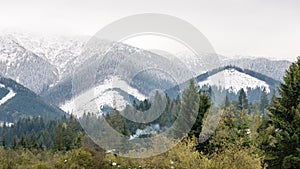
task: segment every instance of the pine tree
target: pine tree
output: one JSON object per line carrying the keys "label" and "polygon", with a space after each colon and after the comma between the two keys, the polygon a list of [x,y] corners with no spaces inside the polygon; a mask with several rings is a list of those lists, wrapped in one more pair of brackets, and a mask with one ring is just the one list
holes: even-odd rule
{"label": "pine tree", "polygon": [[63,150],[65,149],[64,144],[64,131],[63,126],[62,124],[58,124],[56,128],[56,134],[54,140],[55,138],[54,144],[54,148],[58,150]]}
{"label": "pine tree", "polygon": [[265,110],[267,107],[269,103],[266,90],[264,87],[263,90],[261,94],[260,106],[260,110],[263,116],[264,114],[265,116]]}
{"label": "pine tree", "polygon": [[269,168],[300,168],[300,104],[300,56],[298,59],[294,64],[293,62],[286,72],[284,79],[284,83],[281,84],[279,91],[280,97],[276,97],[274,102],[269,109],[271,113],[270,117],[275,128],[275,133],[276,143],[274,147],[270,147],[267,151],[271,158],[273,158],[269,160]]}
{"label": "pine tree", "polygon": [[248,101],[247,96],[243,88],[240,90],[239,98],[238,107],[239,110],[248,109]]}
{"label": "pine tree", "polygon": [[272,96],[270,101],[270,105],[273,105],[275,102],[276,95],[276,91],[274,90],[273,89]]}
{"label": "pine tree", "polygon": [[199,90],[199,98],[200,96],[199,103],[199,108],[198,113],[195,124],[193,126],[190,133],[188,134],[191,136],[196,136],[194,137],[199,138],[199,136],[202,130],[203,117],[204,117],[206,112],[207,112],[211,105],[210,99],[206,91]]}
{"label": "pine tree", "polygon": [[2,137],[2,146],[5,147],[6,147],[6,136],[4,134]]}
{"label": "pine tree", "polygon": [[224,103],[225,101],[224,105],[225,103],[225,107],[227,107],[231,104],[230,103],[228,96],[226,95],[225,99]]}
{"label": "pine tree", "polygon": [[18,145],[22,146],[22,148],[26,148],[26,141],[24,133],[23,135],[22,133],[21,138]]}
{"label": "pine tree", "polygon": [[183,91],[182,98],[182,99],[179,116],[178,114],[177,118],[178,124],[177,126],[174,126],[176,131],[175,136],[175,138],[181,138],[186,133],[188,133],[193,126],[195,124],[193,124],[196,120],[198,114],[199,108],[199,95],[197,91],[197,88],[193,79],[190,82],[189,88]]}
{"label": "pine tree", "polygon": [[15,149],[17,148],[17,136],[14,136],[13,139],[13,143],[12,148]]}

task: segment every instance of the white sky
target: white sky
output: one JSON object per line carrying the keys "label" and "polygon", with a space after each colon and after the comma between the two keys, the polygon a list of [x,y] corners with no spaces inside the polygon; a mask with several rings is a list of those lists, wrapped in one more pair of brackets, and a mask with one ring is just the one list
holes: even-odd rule
{"label": "white sky", "polygon": [[208,39],[214,47],[217,53],[224,55],[231,56],[239,55],[271,57],[275,59],[287,59],[293,61],[300,53],[300,1],[296,0],[213,0],[206,1],[196,0],[151,0],[147,1],[143,0],[51,0],[47,1],[41,0],[0,0],[0,29],[14,28],[21,29],[32,32],[55,33],[78,35],[92,35],[106,25],[125,16],[142,13],[158,13],[167,14],[181,18],[197,27]]}

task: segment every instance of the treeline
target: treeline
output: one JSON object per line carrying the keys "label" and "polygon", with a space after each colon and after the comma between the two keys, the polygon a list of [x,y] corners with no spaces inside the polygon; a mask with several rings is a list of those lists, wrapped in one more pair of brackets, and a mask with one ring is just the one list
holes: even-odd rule
{"label": "treeline", "polygon": [[5,148],[10,148],[14,149],[21,148],[33,149],[42,150],[62,150],[67,151],[73,149],[79,148],[81,145],[81,141],[84,135],[83,129],[81,127],[78,121],[72,116],[68,117],[64,116],[59,119],[48,119],[40,117],[29,118],[25,118],[21,119],[13,125],[9,127],[5,122],[0,129],[1,145]]}

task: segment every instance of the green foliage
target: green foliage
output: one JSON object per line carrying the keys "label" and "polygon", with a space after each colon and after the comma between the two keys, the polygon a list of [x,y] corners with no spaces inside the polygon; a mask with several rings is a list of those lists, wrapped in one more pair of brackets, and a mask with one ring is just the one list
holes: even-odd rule
{"label": "green foliage", "polygon": [[300,153],[299,155],[300,141],[299,137],[300,135],[300,57],[298,57],[298,60],[289,67],[284,78],[284,83],[281,84],[279,91],[280,97],[275,97],[274,101],[273,101],[269,110],[271,113],[270,117],[275,129],[271,136],[277,138],[274,146],[265,147],[269,157],[267,161],[270,168],[300,168]]}
{"label": "green foliage", "polygon": [[231,106],[226,109],[222,110],[221,121],[220,119],[219,124],[213,136],[208,140],[208,144],[204,144],[204,150],[208,155],[209,159],[213,161],[216,168],[263,168],[263,157],[257,153],[258,150],[255,143],[257,135],[256,131],[259,125],[250,123],[254,118],[254,116],[247,113],[246,110],[236,110],[235,106]]}
{"label": "green foliage", "polygon": [[72,150],[66,153],[59,161],[55,163],[55,168],[60,169],[73,169],[84,168],[88,169],[93,167],[92,160],[92,154],[89,152],[81,148],[79,149]]}
{"label": "green foliage", "polygon": [[197,118],[199,109],[199,95],[197,91],[197,88],[193,79],[190,82],[189,88],[183,91],[182,98],[182,100],[180,108],[180,112],[177,117],[177,120],[179,125],[175,126],[174,126],[176,133],[173,134],[175,134],[175,138],[180,138],[190,131],[190,130],[193,126],[193,125]]}
{"label": "green foliage", "polygon": [[45,148],[49,149],[58,150],[69,150],[81,147],[81,144],[83,135],[83,131],[80,125],[74,117],[70,115],[70,118],[63,117],[62,119],[56,120],[46,120],[43,118],[27,118],[21,119],[14,125],[10,127],[1,127],[0,130],[1,135],[5,136],[5,147],[10,147],[14,149],[21,148],[35,149],[44,150]]}
{"label": "green foliage", "polygon": [[240,92],[238,100],[238,106],[239,110],[246,109],[248,109],[248,101],[246,93],[243,88],[240,90]]}
{"label": "green foliage", "polygon": [[114,109],[114,111],[106,117],[106,120],[110,125],[111,126],[117,131],[120,133],[121,133],[126,136],[129,136],[130,134],[130,132],[128,128],[126,123],[126,119],[122,116],[118,110]]}
{"label": "green foliage", "polygon": [[260,110],[263,115],[265,115],[265,110],[267,107],[269,103],[267,93],[265,88],[264,87],[261,95],[260,108]]}
{"label": "green foliage", "polygon": [[199,93],[199,108],[197,117],[195,123],[191,129],[191,132],[188,134],[191,136],[196,136],[194,137],[199,138],[200,134],[202,130],[202,122],[206,112],[208,111],[211,106],[211,102],[209,97],[206,92],[207,91],[200,90]]}

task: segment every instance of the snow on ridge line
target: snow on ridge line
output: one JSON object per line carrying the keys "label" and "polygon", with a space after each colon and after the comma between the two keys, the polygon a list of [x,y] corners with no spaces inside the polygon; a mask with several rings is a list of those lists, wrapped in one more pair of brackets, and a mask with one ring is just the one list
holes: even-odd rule
{"label": "snow on ridge line", "polygon": [[[126,98],[125,98],[116,91],[108,89],[118,88],[137,98],[139,100],[143,100],[147,98],[147,97],[142,94],[136,89],[127,84],[128,83],[124,81],[117,77],[112,77],[112,78],[105,80],[104,83],[94,87],[75,97],[61,105],[60,108],[66,112],[69,113],[79,116],[79,117],[83,115],[83,112],[94,112],[96,111],[101,113],[100,107],[106,105],[108,105],[112,107],[115,106],[119,110],[123,110],[128,103],[129,105],[129,103]],[[97,104],[97,110],[95,110],[95,104]],[[114,104],[114,101],[116,105],[112,105]]]}
{"label": "snow on ridge line", "polygon": [[[251,88],[254,89],[257,87],[263,88],[265,87],[266,88],[266,92],[269,93],[270,91],[269,85],[264,81],[260,80],[249,75],[244,73],[242,73],[232,68],[233,69],[227,69],[220,72],[209,77],[205,81],[199,82],[198,81],[198,85],[201,87],[205,85],[215,85],[220,87],[224,89],[227,89],[232,92],[237,93],[242,89],[247,90],[247,88]],[[224,80],[224,82],[220,82],[220,76],[223,76]]]}
{"label": "snow on ridge line", "polygon": [[[0,101],[0,105],[4,104],[6,102],[15,96],[17,94],[10,88],[8,88],[9,92],[8,94],[3,97]],[[1,87],[5,85],[1,84],[0,84]]]}

